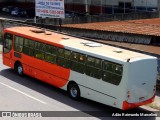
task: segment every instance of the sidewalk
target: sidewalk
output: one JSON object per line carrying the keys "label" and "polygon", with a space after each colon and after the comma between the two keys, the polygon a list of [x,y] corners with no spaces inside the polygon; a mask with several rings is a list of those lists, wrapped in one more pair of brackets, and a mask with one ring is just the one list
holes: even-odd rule
{"label": "sidewalk", "polygon": [[159,112],[160,110],[160,91],[158,89],[156,92],[156,96],[154,102],[152,104],[154,109],[155,106],[155,110],[156,108]]}

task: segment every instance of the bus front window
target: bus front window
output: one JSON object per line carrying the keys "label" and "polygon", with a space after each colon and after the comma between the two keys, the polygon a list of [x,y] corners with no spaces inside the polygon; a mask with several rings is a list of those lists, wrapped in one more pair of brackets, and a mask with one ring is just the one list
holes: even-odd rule
{"label": "bus front window", "polygon": [[4,53],[7,53],[11,51],[12,47],[12,43],[13,35],[12,35],[8,33],[7,32],[4,36]]}

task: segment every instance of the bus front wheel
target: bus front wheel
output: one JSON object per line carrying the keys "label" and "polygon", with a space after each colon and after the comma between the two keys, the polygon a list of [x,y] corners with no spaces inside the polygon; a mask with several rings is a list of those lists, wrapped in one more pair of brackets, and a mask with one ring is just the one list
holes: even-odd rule
{"label": "bus front wheel", "polygon": [[77,100],[80,98],[80,90],[77,84],[73,83],[72,82],[69,86],[68,90],[69,94],[69,95],[72,99]]}
{"label": "bus front wheel", "polygon": [[21,76],[23,75],[23,68],[21,64],[22,63],[18,63],[15,65],[15,69],[18,75]]}

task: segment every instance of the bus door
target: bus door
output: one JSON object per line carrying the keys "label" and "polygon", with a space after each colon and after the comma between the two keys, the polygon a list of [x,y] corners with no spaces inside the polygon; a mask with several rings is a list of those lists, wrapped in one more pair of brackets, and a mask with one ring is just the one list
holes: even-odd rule
{"label": "bus door", "polygon": [[9,33],[5,33],[4,35],[3,44],[3,64],[4,64],[8,66],[12,67],[13,63],[12,57],[13,57],[12,49],[13,43],[13,35]]}

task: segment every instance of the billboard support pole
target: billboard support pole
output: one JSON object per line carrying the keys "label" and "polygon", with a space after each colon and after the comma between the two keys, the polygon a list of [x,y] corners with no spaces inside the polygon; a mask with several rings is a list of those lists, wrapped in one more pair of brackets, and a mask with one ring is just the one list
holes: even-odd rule
{"label": "billboard support pole", "polygon": [[36,15],[34,18],[34,23],[36,23]]}
{"label": "billboard support pole", "polygon": [[60,17],[59,20],[59,30],[61,33],[61,30],[62,26],[61,28],[62,23],[62,19]]}

